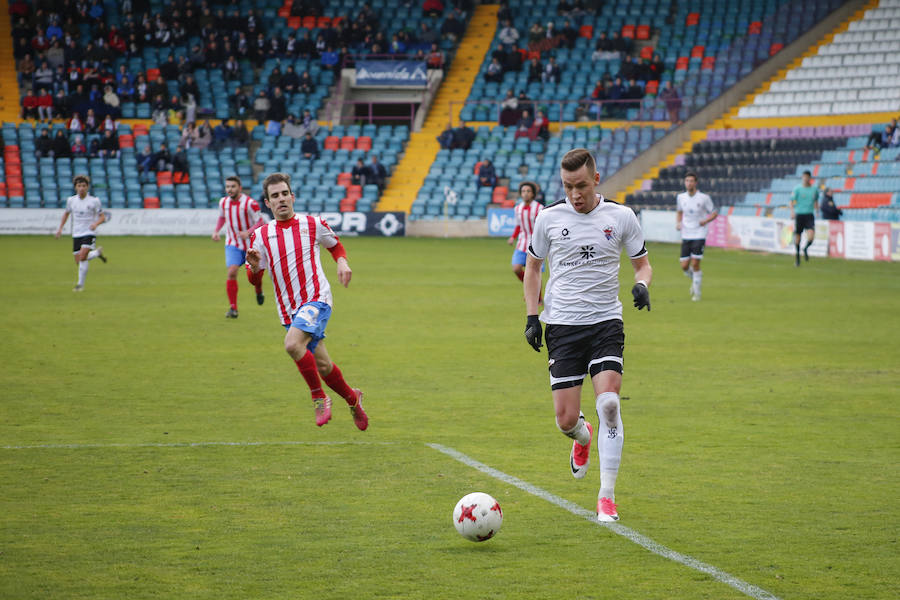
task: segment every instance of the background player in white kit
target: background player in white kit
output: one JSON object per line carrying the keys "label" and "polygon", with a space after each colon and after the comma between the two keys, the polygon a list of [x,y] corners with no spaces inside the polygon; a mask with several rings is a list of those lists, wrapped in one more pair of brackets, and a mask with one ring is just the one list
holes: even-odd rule
{"label": "background player in white kit", "polygon": [[682,242],[680,256],[680,262],[683,272],[692,279],[691,292],[692,300],[697,301],[701,300],[702,277],[701,264],[707,234],[708,224],[718,216],[717,210],[711,198],[707,194],[697,191],[697,175],[693,172],[688,172],[684,179],[685,192],[678,194],[677,198],[676,229],[680,230],[682,235]]}
{"label": "background player in white kit", "polygon": [[318,427],[331,420],[331,401],[322,389],[320,378],[347,401],[356,427],[364,431],[368,425],[368,418],[361,404],[363,394],[358,388],[350,388],[337,365],[332,362],[324,344],[325,330],[332,311],[333,300],[330,287],[320,261],[320,246],[328,249],[337,264],[338,281],[348,287],[352,275],[343,246],[324,219],[293,213],[294,196],[290,188],[290,176],[274,172],[263,181],[264,200],[276,219],[255,230],[252,235],[247,256],[248,267],[256,274],[269,266],[279,315],[287,332],[284,341],[285,350],[295,362],[311,391]]}
{"label": "background player in white kit", "polygon": [[90,181],[89,176],[80,174],[73,177],[73,182],[76,194],[67,199],[66,208],[59,226],[54,236],[58,239],[61,235],[62,230],[70,214],[72,214],[73,256],[78,269],[78,279],[73,291],[78,292],[83,291],[90,260],[98,257],[105,263],[107,259],[102,252],[102,246],[96,246],[95,229],[107,220],[100,201],[97,197],[89,195]]}
{"label": "background player in white kit", "polygon": [[534,200],[537,193],[537,187],[535,183],[528,181],[520,183],[519,190],[520,201],[514,208],[515,220],[515,230],[508,240],[509,245],[515,245],[511,263],[513,272],[519,280],[523,282],[528,246],[530,242],[535,220],[543,206]]}
{"label": "background player in white kit", "polygon": [[[561,177],[567,198],[548,206],[538,215],[528,253],[524,284],[527,313],[526,340],[538,352],[541,346],[541,321],[545,322],[551,387],[558,428],[573,441],[569,468],[576,479],[584,478],[588,467],[593,430],[580,410],[581,388],[586,375],[590,375],[595,395],[598,419],[605,424],[598,446],[600,458],[601,482],[597,506],[598,520],[604,523],[619,520],[614,491],[622,453],[624,434],[619,396],[623,369],[624,334],[621,303],[618,298],[620,253],[624,249],[630,257],[636,281],[632,289],[635,308],[650,308],[649,287],[652,272],[640,227],[633,210],[594,194],[599,178],[593,158],[588,150],[580,148],[569,151],[561,160]],[[541,278],[540,269],[545,258],[550,261],[550,275],[544,295],[544,310],[537,316]]]}
{"label": "background player in white kit", "polygon": [[[225,225],[226,231],[225,253],[227,272],[226,291],[230,306],[225,318],[238,318],[237,293],[238,288],[237,277],[238,270],[245,264],[248,241],[253,230],[264,222],[261,216],[259,204],[253,199],[242,192],[242,185],[238,176],[233,175],[226,178],[225,185],[226,196],[220,199],[218,220],[211,237],[214,242],[220,240],[219,232]],[[254,285],[258,304],[263,304],[264,300],[262,285],[263,272],[254,274],[247,268],[248,281]]]}

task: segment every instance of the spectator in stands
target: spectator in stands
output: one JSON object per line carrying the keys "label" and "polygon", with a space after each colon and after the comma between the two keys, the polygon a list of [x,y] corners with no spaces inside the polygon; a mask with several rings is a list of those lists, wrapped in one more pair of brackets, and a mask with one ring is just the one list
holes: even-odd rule
{"label": "spectator in stands", "polygon": [[648,67],[648,76],[650,80],[660,81],[665,70],[665,65],[659,54],[654,54],[653,58]]}
{"label": "spectator in stands", "polygon": [[273,94],[270,100],[270,106],[267,112],[267,120],[279,123],[285,120],[287,113],[287,100],[280,87],[276,86],[274,89]]}
{"label": "spectator in stands", "polygon": [[300,119],[301,132],[304,134],[308,132],[315,136],[318,132],[319,128],[319,124],[311,113],[309,109],[304,109],[303,113]]}
{"label": "spectator in stands", "polygon": [[366,184],[368,174],[368,170],[364,163],[362,158],[358,158],[354,166],[351,171],[351,181],[352,185],[358,185],[362,186]]}
{"label": "spectator in stands", "polygon": [[528,137],[530,129],[534,121],[534,120],[529,111],[523,110],[520,114],[519,118],[516,124],[516,129],[515,138]]}
{"label": "spectator in stands", "polygon": [[247,147],[250,142],[250,133],[247,129],[243,119],[238,119],[235,123],[233,129],[232,142],[235,147]]}
{"label": "spectator in stands", "polygon": [[441,32],[443,36],[453,42],[455,42],[462,37],[465,30],[465,27],[459,11],[455,9],[448,16],[441,27]]}
{"label": "spectator in stands", "polygon": [[510,46],[517,46],[520,35],[517,29],[512,25],[511,20],[503,20],[503,26],[498,34],[498,39],[503,45]]}
{"label": "spectator in stands", "polygon": [[97,133],[99,130],[99,122],[96,113],[93,108],[88,108],[83,121],[84,126],[84,130],[89,133]]}
{"label": "spectator in stands", "polygon": [[301,143],[301,154],[303,158],[310,160],[314,160],[318,159],[320,153],[317,140],[313,137],[311,133],[307,131]]}
{"label": "spectator in stands", "polygon": [[102,101],[105,106],[106,112],[117,116],[120,115],[120,99],[113,89],[111,85],[106,85],[104,88],[104,93],[102,97]]}
{"label": "spectator in stands", "polygon": [[315,84],[308,70],[304,70],[302,74],[299,77],[298,91],[305,94],[312,94],[315,88]]}
{"label": "spectator in stands", "polygon": [[532,141],[538,138],[545,140],[549,139],[549,121],[544,111],[542,110],[538,110],[536,115],[532,124],[532,132],[529,136]]}
{"label": "spectator in stands", "polygon": [[631,49],[629,41],[621,36],[619,31],[614,31],[612,37],[610,41],[612,50],[618,54],[628,53]]}
{"label": "spectator in stands", "polygon": [[291,97],[300,91],[301,81],[295,70],[293,64],[287,66],[281,81],[281,86],[287,96]]}
{"label": "spectator in stands", "polygon": [[67,128],[70,133],[83,132],[85,131],[84,125],[79,112],[74,112],[69,120],[66,125]]}
{"label": "spectator in stands", "polygon": [[212,129],[209,120],[207,119],[196,128],[196,135],[194,143],[195,147],[201,150],[206,149],[212,142]]}
{"label": "spectator in stands", "polygon": [[89,158],[100,158],[100,139],[96,137],[89,140],[87,154]]}
{"label": "spectator in stands", "polygon": [[153,154],[150,166],[150,170],[155,172],[166,171],[171,171],[173,166],[173,159],[166,142],[160,142],[159,149]]}
{"label": "spectator in stands", "polygon": [[168,87],[162,75],[158,75],[154,80],[149,86],[149,94],[151,98],[155,98],[157,96],[168,97]]}
{"label": "spectator in stands", "polygon": [[18,81],[20,89],[24,89],[26,81],[30,83],[33,79],[33,75],[36,68],[32,55],[30,53],[23,56],[20,60],[17,68],[18,72]]}
{"label": "spectator in stands", "polygon": [[228,145],[230,145],[232,136],[232,129],[227,119],[223,119],[213,130],[213,142],[211,146],[214,150],[218,150]]}
{"label": "spectator in stands", "polygon": [[151,103],[151,117],[154,122],[154,124],[164,126],[168,124],[169,116],[169,104],[163,95],[157,94],[153,99]]}
{"label": "spectator in stands", "polygon": [[113,131],[105,130],[101,139],[99,156],[103,158],[112,158],[117,157],[120,148],[118,138]]}
{"label": "spectator in stands", "polygon": [[194,147],[196,141],[197,133],[194,121],[187,121],[182,129],[179,145],[188,148]]}
{"label": "spectator in stands", "polygon": [[32,86],[35,91],[42,89],[53,90],[54,78],[54,71],[50,68],[49,64],[45,59],[40,63],[40,67],[35,70],[33,75]]}
{"label": "spectator in stands", "polygon": [[495,187],[497,178],[495,170],[490,159],[490,158],[485,157],[478,168],[477,178],[477,185],[481,187]]}
{"label": "spectator in stands", "polygon": [[528,72],[527,83],[537,83],[541,82],[543,74],[543,66],[539,58],[535,56],[531,58],[528,67]]}
{"label": "spectator in stands", "polygon": [[82,134],[77,134],[74,138],[71,148],[71,155],[74,157],[81,157],[87,155],[87,151]]}
{"label": "spectator in stands", "polygon": [[515,95],[514,90],[510,88],[507,91],[506,95],[501,103],[501,107],[499,119],[499,124],[503,126],[511,126],[516,124],[519,113],[518,108],[518,100]]}
{"label": "spectator in stands", "polygon": [[328,46],[325,51],[321,53],[320,61],[323,69],[328,69],[335,70],[339,69],[339,54],[330,46]]}
{"label": "spectator in stands", "polygon": [[195,121],[196,119],[197,106],[195,98],[191,93],[178,98],[178,104],[180,112],[179,118],[182,123],[187,122]]}
{"label": "spectator in stands", "polygon": [[529,29],[528,34],[528,46],[529,50],[536,50],[543,40],[544,40],[546,31],[540,23],[536,21]]}
{"label": "spectator in stands", "polygon": [[275,87],[281,86],[283,74],[279,66],[275,66],[272,70],[267,80],[267,90],[270,95],[273,93]]}
{"label": "spectator in stands", "polygon": [[624,106],[622,102],[628,89],[623,84],[621,78],[616,77],[610,86],[606,90],[607,97],[610,102],[607,108],[609,115],[615,118],[620,118],[624,116]]}
{"label": "spectator in stands", "polygon": [[659,98],[664,102],[669,115],[670,121],[674,124],[680,123],[681,119],[679,114],[682,106],[682,101],[677,91],[673,85],[672,80],[667,80],[662,90],[659,94]]}
{"label": "spectator in stands", "polygon": [[36,158],[49,157],[53,157],[53,141],[49,135],[49,128],[46,127],[42,129],[40,134],[34,142],[35,149],[34,154]]}
{"label": "spectator in stands", "polygon": [[518,103],[518,109],[528,111],[532,116],[534,112],[533,103],[531,99],[527,94],[524,89],[519,92],[517,97]]}
{"label": "spectator in stands", "polygon": [[53,140],[53,156],[56,158],[68,158],[72,156],[72,151],[70,143],[65,130],[63,129],[57,129],[56,134]]}
{"label": "spectator in stands", "polygon": [[370,163],[368,166],[368,181],[378,186],[379,191],[383,191],[386,184],[387,174],[387,169],[378,160],[377,155],[372,154]]}
{"label": "spectator in stands", "polygon": [[257,121],[264,121],[268,113],[271,103],[264,90],[260,90],[258,97],[254,100],[253,105],[254,116]]}
{"label": "spectator in stands", "polygon": [[456,148],[469,149],[471,146],[475,138],[475,133],[472,129],[468,127],[465,121],[460,121],[459,127],[454,131],[453,142],[453,147]]}
{"label": "spectator in stands", "polygon": [[189,173],[189,162],[187,156],[185,147],[179,144],[176,149],[176,151],[173,156],[172,163],[173,177],[179,181],[184,181],[185,176]]}
{"label": "spectator in stands", "polygon": [[542,82],[547,83],[553,83],[557,84],[560,82],[561,74],[561,69],[554,56],[550,56],[548,62],[543,70],[541,78]]}
{"label": "spectator in stands", "polygon": [[234,92],[236,93],[229,98],[230,110],[230,117],[237,119],[243,119],[251,117],[252,106],[249,99],[240,87]]}
{"label": "spectator in stands", "polygon": [[432,43],[430,49],[429,53],[426,58],[427,67],[431,69],[437,69],[441,70],[444,68],[445,56],[444,52],[439,47],[437,43]]}
{"label": "spectator in stands", "polygon": [[830,187],[826,187],[823,192],[820,204],[820,209],[822,217],[827,220],[838,220],[841,218],[843,211],[836,206],[833,197],[833,192]]}
{"label": "spectator in stands", "polygon": [[438,18],[441,16],[444,10],[444,3],[440,0],[424,0],[422,4],[422,9],[424,17]]}
{"label": "spectator in stands", "polygon": [[117,133],[117,128],[118,126],[116,122],[113,118],[111,114],[106,114],[99,128],[101,132],[110,131]]}
{"label": "spectator in stands", "polygon": [[315,42],[310,38],[310,34],[308,30],[304,30],[300,38],[297,43],[297,56],[300,58],[314,58],[316,55]]}
{"label": "spectator in stands", "polygon": [[51,69],[56,70],[57,66],[65,66],[65,52],[59,40],[53,40],[49,48],[45,54],[45,57]]}
{"label": "spectator in stands", "polygon": [[50,94],[47,89],[41,88],[38,94],[36,102],[37,106],[38,120],[44,121],[45,120],[49,123],[53,117],[53,98]]}
{"label": "spectator in stands", "polygon": [[124,102],[129,102],[133,100],[134,96],[134,87],[130,82],[128,76],[122,76],[119,80],[116,88],[116,92],[120,100]]}
{"label": "spectator in stands", "polygon": [[560,32],[561,40],[567,48],[572,49],[574,48],[576,40],[579,34],[577,30],[572,25],[571,21],[567,19],[564,23],[564,26]]}
{"label": "spectator in stands", "polygon": [[439,144],[442,149],[450,149],[454,147],[454,130],[451,123],[448,123],[447,128],[436,138]]}
{"label": "spectator in stands", "polygon": [[630,79],[628,87],[624,95],[624,98],[632,101],[627,104],[627,108],[640,108],[641,100],[644,95],[644,88],[640,86],[634,78]]}
{"label": "spectator in stands", "polygon": [[53,99],[53,110],[54,118],[67,119],[71,116],[71,107],[66,93],[61,89],[59,89]]}
{"label": "spectator in stands", "polygon": [[633,57],[629,54],[626,54],[621,62],[619,70],[616,76],[624,81],[627,81],[636,77],[637,69],[633,61]]}
{"label": "spectator in stands", "polygon": [[435,29],[429,26],[428,21],[421,21],[419,25],[419,29],[416,33],[417,40],[419,44],[430,46],[433,44],[437,44],[440,40],[440,33]]}
{"label": "spectator in stands", "polygon": [[[149,144],[144,146],[137,158],[137,162],[139,171],[139,181],[149,181],[149,173],[152,169],[153,163],[153,154]],[[74,152],[74,146],[73,148],[73,154]]]}
{"label": "spectator in stands", "polygon": [[299,122],[294,114],[289,114],[286,119],[282,127],[282,135],[296,139],[304,138],[304,131],[301,127]]}
{"label": "spectator in stands", "polygon": [[169,53],[163,64],[159,66],[160,75],[165,81],[176,80],[178,79],[178,65],[173,54]]}
{"label": "spectator in stands", "polygon": [[887,124],[880,132],[874,127],[867,140],[865,145],[865,149],[874,150],[882,149],[890,146],[893,133],[897,123],[897,119],[893,119],[891,123]]}
{"label": "spectator in stands", "polygon": [[226,81],[230,81],[239,80],[241,75],[240,70],[240,66],[234,54],[230,54],[223,65],[223,76]]}
{"label": "spectator in stands", "polygon": [[494,57],[488,66],[484,77],[486,82],[493,82],[500,83],[503,79],[503,70],[502,66],[496,57]]}
{"label": "spectator in stands", "polygon": [[149,86],[143,73],[141,73],[136,77],[134,85],[134,101],[141,103],[145,103],[149,102],[151,97],[149,94]]}

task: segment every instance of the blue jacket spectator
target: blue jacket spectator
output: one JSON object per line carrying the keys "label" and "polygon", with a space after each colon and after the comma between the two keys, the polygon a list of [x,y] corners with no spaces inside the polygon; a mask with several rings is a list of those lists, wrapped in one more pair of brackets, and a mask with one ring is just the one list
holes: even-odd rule
{"label": "blue jacket spectator", "polygon": [[477,180],[479,186],[486,187],[492,187],[496,185],[496,181],[497,179],[495,170],[489,158],[485,158],[478,170]]}

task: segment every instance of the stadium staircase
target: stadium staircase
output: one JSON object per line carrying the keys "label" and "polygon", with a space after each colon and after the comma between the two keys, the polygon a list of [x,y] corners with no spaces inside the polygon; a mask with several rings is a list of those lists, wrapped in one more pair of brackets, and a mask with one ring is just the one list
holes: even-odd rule
{"label": "stadium staircase", "polygon": [[[497,26],[498,5],[478,5],[475,9],[464,36],[460,43],[451,67],[433,102],[421,131],[411,133],[404,156],[398,164],[379,203],[379,210],[408,212],[440,148],[436,139],[446,127],[448,119],[455,122],[479,71],[485,55],[489,48]],[[452,114],[448,115],[448,107],[453,107]]]}
{"label": "stadium staircase", "polygon": [[706,139],[708,130],[717,129],[759,127],[777,127],[815,125],[824,125],[836,123],[866,123],[890,120],[895,115],[870,114],[852,115],[841,115],[830,119],[825,115],[813,117],[800,117],[757,119],[739,119],[738,114],[741,108],[752,104],[756,96],[769,90],[773,83],[785,79],[789,71],[800,66],[805,58],[816,55],[820,47],[831,42],[840,33],[847,31],[851,23],[863,18],[866,11],[878,6],[880,0],[871,0],[828,34],[799,55],[784,68],[739,102],[730,108],[726,113],[703,129],[691,131],[690,138],[679,147],[650,169],[614,198],[617,202],[624,203],[627,196],[641,190],[645,181],[658,178],[662,169],[675,165],[678,157],[689,153],[696,143]]}
{"label": "stadium staircase", "polygon": [[19,116],[19,93],[15,59],[13,55],[13,46],[11,34],[11,19],[7,16],[9,12],[8,0],[0,0],[0,13],[6,18],[0,18],[0,45],[0,121],[17,121]]}

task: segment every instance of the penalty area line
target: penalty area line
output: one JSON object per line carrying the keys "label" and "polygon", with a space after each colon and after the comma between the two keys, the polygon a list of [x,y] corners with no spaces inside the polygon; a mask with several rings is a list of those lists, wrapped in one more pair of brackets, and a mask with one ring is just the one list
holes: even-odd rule
{"label": "penalty area line", "polygon": [[215,447],[253,447],[276,446],[325,446],[348,445],[393,445],[393,442],[345,441],[251,441],[240,442],[218,441],[209,441],[205,442],[140,443],[77,444],[48,444],[26,445],[12,445],[0,446],[4,450],[60,449],[109,449],[166,448]]}
{"label": "penalty area line", "polygon": [[597,521],[595,513],[532,484],[502,472],[476,460],[452,448],[434,443],[427,443],[426,445],[466,465],[528,493],[551,503],[591,522],[596,525],[604,527],[653,553],[692,569],[706,574],[751,598],[758,600],[779,600],[777,596],[704,562],[666,547],[636,531],[617,523],[602,523]]}

